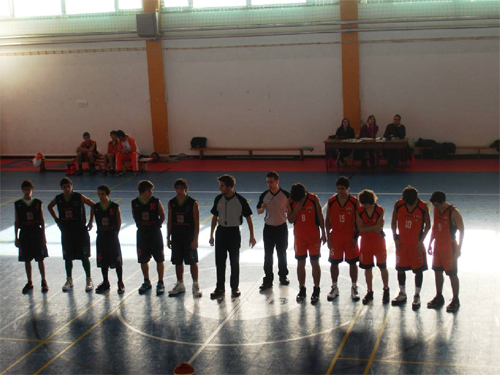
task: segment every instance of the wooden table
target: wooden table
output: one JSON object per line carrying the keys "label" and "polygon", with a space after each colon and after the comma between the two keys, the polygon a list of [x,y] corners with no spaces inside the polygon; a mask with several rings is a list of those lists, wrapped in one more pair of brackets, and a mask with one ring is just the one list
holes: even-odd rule
{"label": "wooden table", "polygon": [[364,139],[360,141],[353,142],[353,140],[348,140],[328,139],[324,140],[325,148],[326,170],[329,171],[328,162],[328,155],[332,153],[334,149],[335,150],[340,149],[363,150],[405,150],[408,145],[408,139],[404,138],[406,139],[392,140],[378,141],[374,139],[366,140]]}

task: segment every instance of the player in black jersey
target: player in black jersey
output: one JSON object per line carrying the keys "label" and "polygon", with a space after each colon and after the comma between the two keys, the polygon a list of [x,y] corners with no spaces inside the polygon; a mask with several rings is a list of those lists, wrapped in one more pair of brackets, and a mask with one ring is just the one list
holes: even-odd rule
{"label": "player in black jersey", "polygon": [[163,294],[165,289],[163,280],[164,272],[164,247],[161,226],[165,219],[165,215],[163,207],[160,200],[152,195],[154,186],[152,182],[147,180],[141,180],[138,185],[140,196],[136,198],[132,201],[132,212],[137,228],[137,249],[138,261],[141,265],[141,269],[144,277],[144,282],[139,289],[139,294],[143,294],[152,287],[149,277],[149,262],[152,256],[157,264],[158,279],[157,290],[157,295]]}
{"label": "player in black jersey", "polygon": [[98,194],[100,202],[94,204],[93,209],[95,219],[97,227],[97,237],[96,241],[97,253],[97,266],[100,267],[103,277],[103,281],[96,289],[96,293],[103,293],[111,288],[108,278],[108,272],[109,268],[115,268],[118,279],[118,294],[124,293],[125,289],[122,278],[122,259],[121,248],[118,235],[121,227],[121,215],[119,205],[109,199],[111,192],[110,188],[106,185],[98,186]]}
{"label": "player in black jersey", "polygon": [[202,293],[199,286],[198,279],[198,256],[197,249],[198,245],[199,223],[199,209],[198,202],[192,198],[187,194],[188,186],[187,181],[182,178],[175,181],[174,186],[176,197],[170,200],[168,206],[168,216],[167,245],[172,251],[171,261],[176,267],[177,282],[169,294],[174,295],[185,292],[185,286],[183,282],[184,264],[190,265],[190,270],[193,281],[193,285],[192,289],[194,297],[201,297]]}
{"label": "player in black jersey", "polygon": [[[88,293],[93,290],[93,284],[91,276],[91,268],[89,258],[91,254],[89,232],[93,225],[93,213],[92,209],[88,225],[86,219],[85,205],[91,207],[95,204],[92,200],[81,194],[73,191],[73,186],[72,181],[68,178],[63,178],[60,182],[61,189],[63,193],[56,196],[49,204],[47,208],[61,231],[61,241],[67,277],[66,283],[61,287],[64,292],[69,291],[73,286],[72,272],[73,266],[73,260],[77,259],[81,260],[86,276],[86,285],[85,289]],[[58,212],[58,216],[53,208],[57,206]]]}
{"label": "player in black jersey", "polygon": [[15,246],[19,248],[19,261],[25,262],[25,268],[28,281],[22,290],[23,295],[27,293],[33,288],[32,279],[32,272],[31,259],[37,261],[42,280],[41,284],[42,292],[48,292],[49,288],[45,279],[45,273],[44,258],[48,257],[45,233],[45,225],[42,207],[42,202],[38,199],[32,197],[34,186],[30,180],[24,180],[21,185],[23,194],[23,198],[15,202]]}

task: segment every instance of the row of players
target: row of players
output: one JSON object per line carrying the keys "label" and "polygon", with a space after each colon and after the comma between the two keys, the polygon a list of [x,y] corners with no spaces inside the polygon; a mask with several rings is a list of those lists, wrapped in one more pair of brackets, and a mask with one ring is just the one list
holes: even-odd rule
{"label": "row of players", "polygon": [[[300,302],[306,297],[306,258],[310,257],[314,287],[311,299],[313,303],[319,301],[321,272],[319,262],[321,244],[328,242],[332,288],[326,297],[331,301],[339,295],[338,280],[340,263],[345,260],[350,266],[349,271],[352,283],[351,297],[355,302],[360,300],[357,286],[358,266],[365,270],[367,292],[362,301],[365,305],[373,301],[372,272],[376,261],[384,284],[382,303],[389,303],[390,298],[386,260],[387,254],[384,231],[384,210],[377,202],[375,192],[364,189],[357,198],[349,194],[350,182],[347,177],[340,177],[336,182],[337,193],[329,199],[324,220],[318,195],[308,192],[302,183],[293,184],[289,193],[279,187],[279,174],[270,171],[266,176],[267,190],[261,194],[257,206],[257,214],[265,214],[264,239],[264,277],[261,292],[273,286],[273,252],[277,252],[280,285],[289,285],[286,251],[288,247],[288,230],[287,221],[294,224],[294,245],[300,289],[296,299]],[[73,191],[72,181],[66,177],[59,182],[63,193],[55,197],[48,205],[48,209],[61,231],[61,238],[67,278],[62,290],[67,291],[73,287],[72,272],[73,260],[81,259],[87,278],[85,291],[93,291],[90,269],[90,238],[88,233],[95,219],[97,226],[97,266],[101,268],[103,281],[96,289],[96,293],[103,293],[110,289],[108,268],[115,268],[118,276],[118,293],[124,293],[122,274],[122,257],[118,235],[121,227],[120,206],[110,200],[111,189],[106,185],[98,186],[99,203],[95,203],[83,195]],[[230,284],[233,298],[239,297],[239,254],[241,242],[240,227],[245,217],[250,233],[250,247],[256,245],[251,210],[246,199],[235,191],[236,182],[233,176],[223,175],[218,178],[220,193],[214,200],[209,244],[215,247],[215,260],[217,272],[217,285],[210,299],[224,298],[226,262],[229,253],[231,271]],[[410,186],[403,190],[402,198],[395,203],[391,224],[396,248],[396,266],[400,291],[391,304],[400,305],[407,301],[405,271],[412,270],[415,275],[415,292],[412,307],[418,310],[424,272],[427,268],[424,240],[431,228],[428,206],[419,198],[417,190]],[[434,207],[434,219],[428,253],[432,255],[437,295],[428,305],[430,309],[444,306],[443,292],[444,272],[450,277],[453,298],[446,311],[453,312],[459,308],[459,282],[457,274],[457,260],[460,255],[464,234],[463,220],[457,209],[448,203],[444,192],[435,191],[430,200]],[[184,264],[189,265],[193,281],[193,296],[202,297],[198,281],[198,258],[199,210],[197,201],[187,194],[188,186],[186,179],[178,179],[174,184],[176,196],[168,202],[167,245],[172,251],[171,260],[176,267],[177,282],[168,294],[175,295],[186,291],[183,279]],[[132,213],[137,226],[137,256],[145,280],[138,291],[141,295],[152,288],[149,276],[149,261],[153,257],[157,263],[158,281],[156,291],[158,295],[164,293],[164,247],[161,227],[165,219],[165,214],[161,201],[153,195],[154,184],[144,179],[138,183],[139,196],[132,201]],[[37,260],[42,278],[42,292],[48,292],[43,260],[47,255],[42,202],[32,197],[34,187],[30,180],[22,182],[23,198],[15,202],[16,219],[15,223],[16,245],[19,249],[19,261],[25,262],[28,281],[22,292],[27,293],[33,288],[31,276],[31,260]],[[90,219],[87,224],[84,204],[91,207]],[[460,234],[458,242],[455,237],[457,229]],[[361,240],[358,248],[358,236]]]}

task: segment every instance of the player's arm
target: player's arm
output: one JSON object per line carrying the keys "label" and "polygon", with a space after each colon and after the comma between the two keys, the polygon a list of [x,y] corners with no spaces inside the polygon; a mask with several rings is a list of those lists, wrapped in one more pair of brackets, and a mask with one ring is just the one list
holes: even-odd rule
{"label": "player's arm", "polygon": [[91,213],[89,221],[87,225],[87,229],[90,231],[92,228],[93,227],[94,213],[93,207],[95,203],[90,199],[82,194],[81,197],[81,202],[87,205],[91,208]]}
{"label": "player's arm", "polygon": [[96,151],[97,144],[98,143],[94,142],[90,144],[92,145],[91,146],[90,148],[87,152],[95,153]]}
{"label": "player's arm", "polygon": [[431,225],[429,211],[430,210],[426,209],[424,211],[424,229],[421,236],[420,243],[421,241],[422,245],[427,235],[431,228]]}
{"label": "player's arm", "polygon": [[168,207],[167,226],[167,247],[171,249],[171,234],[172,216],[172,212],[171,203],[169,202],[167,207]]}
{"label": "player's arm", "polygon": [[214,232],[217,225],[217,216],[214,215],[212,216],[211,225],[210,235],[209,244],[212,246],[214,246]]}
{"label": "player's arm", "polygon": [[158,200],[158,210],[160,219],[159,224],[160,228],[161,226],[165,220],[165,213],[164,208],[160,200]]}
{"label": "player's arm", "polygon": [[18,230],[19,232],[19,222],[17,210],[15,210],[15,222],[14,226],[15,232],[15,246],[19,248],[20,244],[19,246]]}
{"label": "player's arm", "polygon": [[397,224],[397,202],[394,207],[394,208],[391,221],[391,228],[393,233],[393,237],[395,244],[396,250],[399,250],[400,244],[399,234],[397,232],[398,227]]}
{"label": "player's arm", "polygon": [[43,235],[44,242],[45,244],[47,243],[45,231],[45,223],[43,211],[43,204],[41,204],[40,209],[40,222]]}
{"label": "player's arm", "polygon": [[324,245],[326,243],[325,224],[324,218],[319,197],[316,194],[315,206],[316,204],[316,210],[318,217],[318,221],[320,226],[321,234],[321,240]]}
{"label": "player's arm", "polygon": [[463,242],[464,234],[464,224],[462,216],[459,211],[456,209],[452,212],[451,218],[453,225],[456,227],[460,234],[459,237],[458,246],[457,253],[456,251],[457,258],[461,256],[461,250]]}
{"label": "player's arm", "polygon": [[199,215],[199,205],[197,201],[195,201],[193,207],[193,212],[194,224],[193,222],[194,230],[194,235],[193,240],[191,244],[191,249],[193,250],[198,248],[199,226],[200,228]]}
{"label": "player's arm", "polygon": [[53,218],[56,223],[60,222],[59,221],[59,218],[58,218],[54,209],[54,208],[56,204],[56,200],[54,199],[48,204],[47,208],[49,212]]}
{"label": "player's arm", "polygon": [[119,205],[116,210],[116,215],[117,229],[116,231],[118,235],[121,229],[122,220],[121,219],[121,211]]}
{"label": "player's arm", "polygon": [[293,209],[291,208],[290,214],[288,217],[288,221],[291,223],[295,223],[296,220],[299,212],[302,208],[304,204],[307,197],[307,196],[300,201],[296,203],[295,209]]}
{"label": "player's arm", "polygon": [[332,228],[331,225],[331,219],[330,208],[327,204],[326,212],[325,223],[325,227],[327,238],[328,248],[331,249],[332,249],[332,243],[331,236],[329,235]]}
{"label": "player's arm", "polygon": [[256,242],[254,235],[254,230],[253,221],[251,215],[245,217],[246,220],[249,228],[250,236],[249,244],[252,249],[255,246]]}
{"label": "player's arm", "polygon": [[259,215],[264,213],[265,212],[267,208],[267,204],[263,202],[263,199],[266,194],[266,192],[263,192],[259,198],[259,200],[257,206],[257,212]]}

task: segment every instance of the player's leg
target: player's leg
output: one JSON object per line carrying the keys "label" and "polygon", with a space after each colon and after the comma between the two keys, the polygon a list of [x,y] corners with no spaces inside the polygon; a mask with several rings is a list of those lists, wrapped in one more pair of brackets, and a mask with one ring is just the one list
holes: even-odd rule
{"label": "player's leg", "polygon": [[383,298],[382,300],[385,305],[390,302],[389,278],[389,274],[386,266],[385,263],[383,264],[377,264],[378,268],[379,267],[383,283]]}
{"label": "player's leg", "polygon": [[86,276],[86,285],[85,290],[88,292],[92,290],[93,290],[93,284],[91,276],[91,268],[90,261],[88,257],[83,257],[82,260],[82,265],[84,269]]}
{"label": "player's leg", "polygon": [[95,156],[93,152],[89,152],[88,151],[87,156],[89,163],[89,168],[91,172],[91,174],[95,174]]}
{"label": "player's leg", "polygon": [[122,175],[123,157],[125,155],[119,152],[116,154],[115,160],[116,158],[116,170],[115,175]]}
{"label": "player's leg", "polygon": [[400,290],[398,296],[397,296],[393,299],[391,303],[395,306],[403,304],[407,302],[406,285],[406,272],[403,270],[398,270],[397,276],[398,280],[399,288]]}
{"label": "player's leg", "polygon": [[288,237],[288,230],[287,223],[285,223],[280,226],[276,228],[275,239],[275,243],[278,262],[278,274],[280,281],[280,285],[289,285],[290,282],[287,276],[289,272],[288,270],[287,261]]}
{"label": "player's leg", "polygon": [[339,270],[339,266],[338,261],[330,258],[329,261],[331,262],[330,271],[332,282],[332,287],[330,293],[327,294],[327,300],[331,301],[332,300],[336,298],[339,294],[339,289],[337,284],[338,282]]}
{"label": "player's leg", "polygon": [[241,241],[240,234],[239,230],[233,232],[231,237],[232,237],[228,247],[228,251],[229,255],[231,271],[230,278],[231,296],[234,298],[238,297],[242,294],[240,293],[239,286],[240,264],[239,264]]}
{"label": "player's leg", "polygon": [[306,276],[306,272],[305,268],[306,264],[306,256],[303,256],[299,259],[297,259],[297,276],[299,284],[299,292],[297,296],[297,301],[302,301],[306,296],[306,288],[305,284]]}
{"label": "player's leg", "polygon": [[108,277],[109,269],[107,265],[101,265],[101,271],[103,278],[103,282],[97,286],[96,291],[96,293],[100,294],[110,289],[110,285]]}
{"label": "player's leg", "polygon": [[123,267],[120,263],[116,268],[116,272],[118,281],[118,288],[117,290],[118,294],[123,294],[125,291],[125,287],[123,281]]}
{"label": "player's leg", "polygon": [[369,266],[371,267],[365,267],[365,279],[367,287],[367,293],[363,299],[362,301],[364,305],[368,304],[369,302],[373,300],[373,271],[372,273],[373,266]]}
{"label": "player's leg", "polygon": [[349,272],[352,284],[351,289],[351,299],[354,301],[359,301],[360,298],[357,285],[358,277],[358,272],[357,259],[353,259],[355,260],[348,260],[349,268]]}
{"label": "player's leg", "polygon": [[312,271],[314,286],[313,292],[311,296],[311,301],[314,303],[318,301],[319,299],[320,289],[321,269],[319,263],[319,255],[315,256],[311,255],[310,260],[312,268]]}
{"label": "player's leg", "polygon": [[450,280],[453,294],[453,298],[450,304],[447,306],[446,311],[449,312],[453,312],[457,311],[460,306],[459,295],[459,279],[455,269],[449,273],[448,273]]}
{"label": "player's leg", "polygon": [[81,175],[83,171],[82,165],[85,157],[84,158],[84,153],[80,152],[77,153],[77,158],[78,170],[76,174]]}
{"label": "player's leg", "polygon": [[25,268],[27,279],[27,284],[23,287],[22,292],[24,294],[28,293],[30,291],[29,290],[33,289],[32,278],[32,272],[31,261],[25,261]]}
{"label": "player's leg", "polygon": [[215,252],[216,274],[217,279],[215,291],[210,294],[211,299],[216,299],[224,297],[225,293],[225,284],[226,262],[227,258],[226,237],[226,233],[224,233],[228,231],[228,228],[218,226],[216,230],[215,237]]}
{"label": "player's leg", "polygon": [[262,285],[258,288],[262,291],[268,289],[272,287],[274,277],[273,270],[273,256],[275,244],[276,244],[275,239],[274,227],[266,224],[263,231],[264,253],[264,265],[263,267],[265,276],[264,276]]}
{"label": "player's leg", "polygon": [[428,308],[439,308],[443,306],[444,304],[444,298],[442,294],[444,279],[443,270],[434,268],[435,275],[436,295],[433,300],[430,301],[427,305]]}

